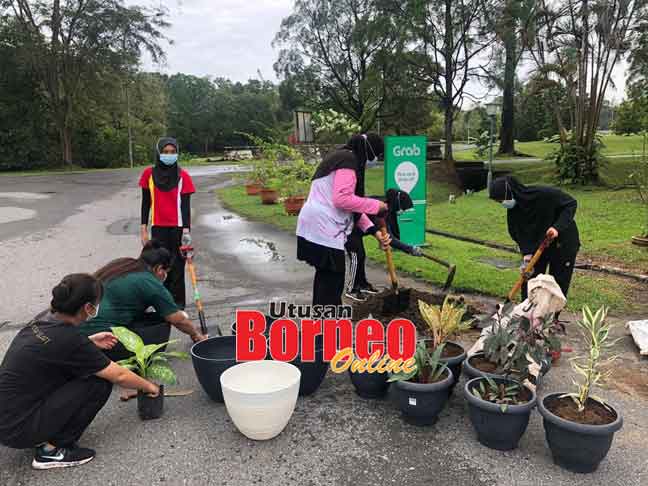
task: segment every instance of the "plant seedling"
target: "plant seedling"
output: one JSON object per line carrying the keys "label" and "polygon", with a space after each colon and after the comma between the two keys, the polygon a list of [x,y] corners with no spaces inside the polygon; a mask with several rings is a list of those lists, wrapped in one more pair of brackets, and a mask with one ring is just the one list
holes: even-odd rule
{"label": "plant seedling", "polygon": [[410,373],[402,372],[391,375],[387,382],[406,381],[413,381],[423,384],[436,382],[441,378],[447,369],[447,364],[441,361],[441,357],[445,344],[440,345],[431,355],[423,342],[419,342],[414,356],[415,364],[414,370]]}
{"label": "plant seedling", "polygon": [[442,306],[433,306],[420,300],[418,302],[419,310],[425,322],[432,337],[434,350],[447,341],[450,337],[459,333],[470,329],[473,320],[462,322],[467,310],[462,303],[454,303],[448,294],[446,297]]}
{"label": "plant seedling", "polygon": [[472,389],[473,395],[482,400],[494,403],[500,405],[500,409],[502,413],[506,413],[509,405],[516,405],[524,402],[518,398],[519,394],[522,389],[520,385],[513,383],[509,384],[497,383],[490,377],[486,377],[479,382],[479,386]]}
{"label": "plant seedling", "polygon": [[182,352],[163,352],[159,350],[167,345],[177,342],[177,340],[168,341],[167,343],[145,345],[139,335],[124,327],[112,327],[111,331],[128,351],[135,355],[131,357],[120,361],[116,363],[127,368],[136,373],[143,378],[163,384],[168,385],[174,385],[178,382],[176,375],[169,363],[169,359],[189,359],[188,353]]}
{"label": "plant seedling", "polygon": [[583,319],[577,323],[588,347],[588,355],[576,357],[571,360],[574,371],[582,377],[580,381],[573,380],[573,384],[578,391],[561,396],[572,398],[578,407],[579,412],[583,412],[588,399],[590,398],[609,408],[603,399],[592,394],[593,387],[598,386],[611,374],[612,370],[605,372],[601,369],[616,360],[617,356],[612,356],[603,360],[603,355],[619,341],[611,340],[609,334],[613,324],[607,322],[608,308],[602,307],[594,314],[587,305],[582,309]]}

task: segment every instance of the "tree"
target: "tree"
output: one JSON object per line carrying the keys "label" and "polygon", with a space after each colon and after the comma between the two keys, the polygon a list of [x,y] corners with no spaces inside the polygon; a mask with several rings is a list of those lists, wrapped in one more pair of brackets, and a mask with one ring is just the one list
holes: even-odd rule
{"label": "tree", "polygon": [[401,21],[410,27],[410,40],[414,54],[409,58],[414,70],[416,79],[429,83],[432,88],[431,94],[438,100],[444,115],[445,155],[446,168],[456,181],[456,173],[454,169],[452,144],[453,140],[453,126],[456,114],[460,110],[466,95],[468,82],[477,78],[483,67],[479,65],[479,56],[493,43],[493,38],[484,31],[481,20],[486,17],[487,3],[482,0],[412,0],[398,7]]}
{"label": "tree", "polygon": [[500,137],[500,144],[498,153],[515,155],[515,89],[517,69],[524,52],[524,46],[528,44],[526,40],[533,32],[534,19],[537,0],[501,0],[491,13],[492,17],[493,27],[499,42],[499,46],[503,51],[504,62],[503,75],[498,81],[502,88],[502,123]]}
{"label": "tree", "polygon": [[600,146],[596,136],[607,90],[612,82],[612,75],[618,63],[641,38],[643,25],[646,18],[646,0],[564,0],[558,3],[540,0],[536,31],[531,52],[540,74],[549,82],[561,84],[569,93],[572,134],[570,138],[558,112],[555,116],[560,127],[562,153],[579,154],[574,157],[558,157],[557,162],[569,160],[570,168],[562,175],[569,174],[569,179],[583,183],[599,181],[598,164],[600,156]]}
{"label": "tree", "polygon": [[359,123],[364,131],[373,127],[385,103],[394,75],[391,65],[392,55],[401,41],[400,29],[394,19],[380,8],[380,0],[296,0],[293,13],[283,21],[273,44],[281,48],[275,69],[281,78],[294,77],[312,83],[313,77],[317,78],[322,98],[314,101],[314,108],[329,107],[346,114]]}
{"label": "tree", "polygon": [[123,70],[125,65],[131,65],[136,62],[142,49],[147,50],[155,62],[163,57],[163,52],[159,44],[163,37],[159,29],[168,25],[162,18],[148,13],[144,8],[136,6],[125,7],[123,0],[56,0],[49,2],[34,0],[2,0],[2,4],[7,8],[20,27],[22,36],[26,39],[22,46],[24,55],[45,93],[48,109],[57,129],[63,161],[69,164],[73,161],[72,146],[73,118],[79,99],[88,85],[96,81],[110,71]]}

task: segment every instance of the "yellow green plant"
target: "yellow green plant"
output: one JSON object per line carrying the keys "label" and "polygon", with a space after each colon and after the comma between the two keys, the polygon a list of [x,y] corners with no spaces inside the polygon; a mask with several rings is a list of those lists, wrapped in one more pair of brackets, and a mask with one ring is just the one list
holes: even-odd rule
{"label": "yellow green plant", "polygon": [[572,380],[578,392],[562,395],[572,398],[578,407],[579,412],[583,412],[589,397],[605,406],[604,400],[592,394],[592,390],[595,386],[599,386],[611,374],[613,370],[603,371],[604,366],[611,364],[618,357],[614,356],[603,359],[604,354],[614,346],[619,340],[610,340],[610,331],[613,325],[607,321],[608,308],[602,307],[594,314],[587,305],[582,309],[583,319],[578,322],[578,327],[584,339],[588,349],[586,355],[571,359],[573,370],[582,377],[580,381]]}
{"label": "yellow green plant", "polygon": [[434,306],[420,300],[418,302],[419,309],[422,316],[432,337],[434,348],[446,342],[450,337],[467,330],[471,328],[473,320],[463,321],[465,315],[467,310],[463,304],[455,302],[448,294],[445,299],[442,306]]}

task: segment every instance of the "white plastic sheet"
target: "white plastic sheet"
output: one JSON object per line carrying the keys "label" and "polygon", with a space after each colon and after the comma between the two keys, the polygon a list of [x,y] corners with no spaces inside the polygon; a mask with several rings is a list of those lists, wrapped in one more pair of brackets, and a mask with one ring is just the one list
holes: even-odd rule
{"label": "white plastic sheet", "polygon": [[642,320],[640,321],[634,321],[628,322],[627,326],[630,331],[635,342],[639,348],[641,356],[648,356],[648,320]]}

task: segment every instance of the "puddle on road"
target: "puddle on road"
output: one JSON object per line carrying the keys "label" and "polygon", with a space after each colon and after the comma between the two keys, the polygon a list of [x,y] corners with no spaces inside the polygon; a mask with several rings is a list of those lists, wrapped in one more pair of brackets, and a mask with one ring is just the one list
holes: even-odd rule
{"label": "puddle on road", "polygon": [[187,168],[189,174],[193,177],[212,176],[229,173],[240,172],[247,172],[251,170],[250,166],[236,165],[223,165],[221,166],[213,166],[191,167]]}
{"label": "puddle on road", "polygon": [[54,194],[54,192],[43,192],[39,193],[23,192],[0,192],[0,198],[6,199],[29,200],[38,200],[49,199],[51,196],[48,194]]}
{"label": "puddle on road", "polygon": [[285,260],[284,256],[280,254],[275,243],[261,238],[242,238],[233,252],[238,253],[249,259],[254,260],[260,263],[275,262],[280,262]]}
{"label": "puddle on road", "polygon": [[140,220],[135,218],[131,219],[125,219],[117,221],[108,226],[107,232],[112,235],[135,235],[139,234],[140,228]]}

